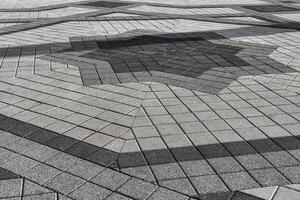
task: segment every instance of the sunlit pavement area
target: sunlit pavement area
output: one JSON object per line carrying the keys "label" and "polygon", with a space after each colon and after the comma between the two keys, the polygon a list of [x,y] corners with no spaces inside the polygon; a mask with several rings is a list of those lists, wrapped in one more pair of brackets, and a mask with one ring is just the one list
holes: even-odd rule
{"label": "sunlit pavement area", "polygon": [[249,0],[66,0],[0,0],[0,200],[122,200],[137,199],[158,200],[300,200],[300,1]]}

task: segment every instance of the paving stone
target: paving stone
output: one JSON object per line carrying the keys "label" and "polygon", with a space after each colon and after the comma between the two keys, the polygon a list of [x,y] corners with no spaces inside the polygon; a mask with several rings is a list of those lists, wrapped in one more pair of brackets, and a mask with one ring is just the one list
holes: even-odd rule
{"label": "paving stone", "polygon": [[66,173],[62,173],[58,175],[46,182],[44,185],[48,187],[61,192],[61,193],[66,195],[81,185],[85,183],[85,181],[84,180]]}
{"label": "paving stone", "polygon": [[73,166],[79,162],[80,160],[77,158],[73,156],[66,153],[59,153],[47,160],[45,163],[49,165],[57,168],[61,170],[65,170]]}
{"label": "paving stone", "polygon": [[59,153],[60,152],[56,150],[46,146],[42,145],[39,146],[29,151],[25,152],[25,156],[26,155],[30,157],[39,161],[44,161],[50,158],[51,157],[55,156],[54,155]]}
{"label": "paving stone", "polygon": [[159,133],[163,136],[172,135],[183,134],[183,132],[177,124],[166,124],[164,125],[158,125],[156,126]]}
{"label": "paving stone", "polygon": [[45,145],[46,145],[52,148],[62,151],[68,148],[73,145],[78,141],[74,139],[63,135],[58,135],[58,136],[46,142]]}
{"label": "paving stone", "polygon": [[244,155],[235,157],[239,162],[242,166],[248,170],[258,169],[269,168],[273,166],[259,154],[253,154],[251,155]]}
{"label": "paving stone", "polygon": [[247,172],[238,172],[234,173],[222,174],[221,176],[224,181],[232,191],[242,190],[250,188],[254,188],[259,187],[259,184],[256,183]]}
{"label": "paving stone", "polygon": [[206,176],[202,176],[196,177],[191,178],[191,182],[192,182],[195,188],[199,194],[214,193],[227,192],[228,190],[226,186],[224,184],[219,178],[218,176],[214,175],[210,175]]}
{"label": "paving stone", "polygon": [[21,196],[22,192],[22,189],[23,179],[11,179],[7,180],[1,180],[0,183],[0,197],[4,198],[7,197]]}
{"label": "paving stone", "polygon": [[39,164],[28,170],[24,172],[23,173],[22,175],[27,178],[34,181],[39,183],[42,184],[54,177],[61,173],[60,171],[52,167],[48,166],[44,164]]}
{"label": "paving stone", "polygon": [[148,182],[155,182],[155,180],[154,176],[151,171],[149,166],[140,166],[142,167],[137,167],[123,168],[122,171],[123,172],[134,177],[135,177],[139,178]]}
{"label": "paving stone", "polygon": [[205,160],[197,160],[193,161],[188,161],[179,163],[181,166],[183,170],[187,175],[188,176],[194,176],[209,175],[214,174],[214,172],[212,168],[208,164]]}
{"label": "paving stone", "polygon": [[99,173],[105,169],[105,168],[101,166],[84,160],[81,160],[66,170],[68,172],[75,175],[88,180],[95,176]]}
{"label": "paving stone", "polygon": [[243,169],[239,163],[231,157],[225,157],[221,158],[214,158],[208,159],[208,161],[213,168],[219,173],[225,173],[236,172],[243,171]]}
{"label": "paving stone", "polygon": [[169,164],[153,165],[152,164],[151,168],[153,172],[157,179],[161,180],[170,179],[181,178],[185,177],[185,176],[179,165],[176,163],[167,163]]}
{"label": "paving stone", "polygon": [[265,169],[250,171],[249,172],[254,178],[254,179],[262,185],[265,186],[269,186],[280,185],[289,184],[289,181],[277,171],[273,168],[268,168],[270,169]]}
{"label": "paving stone", "polygon": [[104,199],[112,192],[106,189],[91,183],[88,182],[82,185],[74,191],[67,196],[69,196],[76,199]]}
{"label": "paving stone", "polygon": [[177,179],[161,181],[160,182],[159,181],[160,185],[167,187],[166,188],[174,189],[173,190],[187,195],[193,196],[197,196],[197,194],[190,182],[187,178],[183,178],[181,179]]}
{"label": "paving stone", "polygon": [[291,156],[291,155],[284,151],[280,151],[276,152],[272,152],[266,153],[263,154],[266,159],[270,162],[277,167],[288,166],[290,166],[298,164],[299,162]]}
{"label": "paving stone", "polygon": [[147,199],[157,188],[157,186],[134,178],[133,178],[129,180],[124,184],[116,191],[118,191],[131,197],[137,199]]}
{"label": "paving stone", "polygon": [[[72,194],[81,199],[191,199],[195,198],[214,199],[259,199],[243,192],[228,192],[240,188],[257,187],[252,178],[262,186],[269,185],[296,183],[300,157],[299,126],[299,60],[297,43],[299,38],[297,8],[281,3],[243,0],[235,0],[184,2],[179,1],[165,2],[145,2],[141,5],[125,2],[69,2],[62,4],[52,1],[23,1],[19,3],[3,0],[3,6],[0,22],[0,40],[5,42],[0,46],[0,147],[0,180],[19,178],[13,171],[34,181],[39,185],[31,185],[33,191],[46,182],[59,193],[25,195],[22,199],[71,199],[60,194]],[[112,193],[87,181],[96,177],[107,186],[123,192]],[[217,22],[199,21],[198,16],[216,17]],[[245,10],[254,16],[241,18]],[[120,8],[131,13],[112,13]],[[281,26],[275,28],[270,21]],[[141,13],[153,13],[143,17]],[[118,182],[119,175],[125,178]],[[182,14],[184,19],[176,19]],[[164,184],[159,189],[156,184]]]}
{"label": "paving stone", "polygon": [[115,190],[128,180],[130,177],[124,174],[114,171],[110,169],[106,169],[99,174],[91,179],[91,181],[104,187],[108,188],[112,190]]}
{"label": "paving stone", "polygon": [[26,157],[19,155],[15,157],[13,157],[13,159],[6,161],[2,166],[2,167],[15,173],[19,174],[29,169],[38,164],[38,162]]}
{"label": "paving stone", "polygon": [[298,166],[293,166],[291,167],[287,167],[279,168],[279,169],[284,175],[285,176],[293,183],[298,183],[300,178],[299,174],[300,175],[299,171],[300,169],[300,167]]}

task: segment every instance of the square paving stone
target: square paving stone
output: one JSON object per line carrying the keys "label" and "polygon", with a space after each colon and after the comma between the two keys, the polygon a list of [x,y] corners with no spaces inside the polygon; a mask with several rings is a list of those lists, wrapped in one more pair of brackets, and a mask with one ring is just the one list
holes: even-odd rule
{"label": "square paving stone", "polygon": [[255,149],[254,149],[245,141],[238,141],[234,142],[230,142],[224,143],[223,144],[228,151],[234,156],[245,155],[252,154],[256,153]]}
{"label": "square paving stone", "polygon": [[254,178],[254,179],[262,185],[265,186],[266,186],[285,185],[290,183],[289,181],[276,170],[273,168],[267,168],[269,169],[264,169],[249,171],[249,172]]}
{"label": "square paving stone", "polygon": [[161,181],[159,183],[163,186],[167,188],[173,189],[175,191],[191,196],[197,196],[197,194],[190,182],[187,178],[180,178],[182,179],[177,179]]}
{"label": "square paving stone", "polygon": [[170,150],[177,161],[178,162],[183,161],[198,160],[203,159],[202,155],[199,152],[194,146],[185,146],[187,147],[183,147],[171,148]]}
{"label": "square paving stone", "polygon": [[58,136],[60,134],[55,133],[55,132],[44,129],[40,129],[36,131],[31,134],[30,134],[24,137],[26,138],[33,141],[40,143],[42,143],[42,144]]}
{"label": "square paving stone", "polygon": [[169,164],[152,165],[151,167],[154,174],[157,179],[160,180],[172,179],[179,178],[184,178],[185,176],[185,175],[180,167],[177,163],[167,163]]}
{"label": "square paving stone", "polygon": [[239,162],[242,166],[248,170],[260,169],[265,168],[269,168],[273,166],[265,159],[260,155],[258,154],[251,154],[249,155],[243,155],[234,157],[239,161]]}
{"label": "square paving stone", "polygon": [[138,179],[132,178],[120,187],[117,191],[118,191],[131,197],[137,199],[145,199],[151,195],[157,188],[158,186],[152,184]]}
{"label": "square paving stone", "polygon": [[66,153],[60,152],[46,161],[45,163],[49,165],[53,166],[61,170],[65,170],[73,166],[79,162],[81,160],[73,156]]}
{"label": "square paving stone", "polygon": [[[127,153],[121,153],[117,159],[120,168],[136,167],[143,166],[147,165],[147,164],[146,160],[147,159],[148,159],[147,155],[145,155],[146,157],[146,159],[145,158],[143,154],[140,152],[131,152]],[[157,151],[160,152],[160,150]],[[151,150],[150,152],[152,152]]]}
{"label": "square paving stone", "polygon": [[79,162],[66,170],[68,172],[75,175],[88,180],[95,176],[105,169],[105,168],[101,166],[85,160],[80,160]]}
{"label": "square paving stone", "polygon": [[195,161],[191,161],[181,162],[179,163],[181,166],[183,170],[187,176],[195,176],[208,175],[215,174],[215,173],[208,163],[204,160],[193,160]]}
{"label": "square paving stone", "polygon": [[300,166],[294,166],[290,167],[287,167],[279,168],[279,172],[280,170],[284,175],[285,176],[293,183],[300,183]]}
{"label": "square paving stone", "polygon": [[202,176],[190,178],[197,191],[200,194],[214,193],[227,192],[228,190],[227,188],[217,175],[210,175],[206,176]]}
{"label": "square paving stone", "polygon": [[22,189],[23,179],[11,179],[7,180],[1,180],[0,183],[0,198],[11,197],[17,196],[21,196],[22,194]]}
{"label": "square paving stone", "polygon": [[48,193],[52,192],[50,190],[35,183],[28,180],[29,179],[24,179],[23,188],[23,196],[27,195],[40,194],[44,193]]}
{"label": "square paving stone", "polygon": [[116,171],[110,169],[106,169],[99,174],[93,178],[92,177],[91,181],[104,187],[108,188],[112,190],[115,190],[130,178],[130,177],[126,175]]}
{"label": "square paving stone", "polygon": [[72,191],[77,188],[81,185],[87,182],[82,179],[74,176],[67,173],[62,173],[57,176],[46,182],[44,185],[48,187],[58,191],[65,195],[69,194]]}
{"label": "square paving stone", "polygon": [[169,149],[161,149],[157,150],[145,151],[143,152],[147,161],[150,165],[161,164],[167,163],[171,163],[175,162],[175,160]]}
{"label": "square paving stone", "polygon": [[202,154],[204,158],[208,159],[212,158],[210,159],[216,158],[227,157],[232,156],[229,153],[221,144],[217,143],[216,144],[200,145],[195,147],[202,153]]}
{"label": "square paving stone", "polygon": [[104,188],[88,182],[78,187],[80,188],[77,188],[71,193],[67,196],[77,199],[104,199],[112,192]]}
{"label": "square paving stone", "polygon": [[24,155],[31,157],[33,159],[35,159],[42,162],[48,159],[56,154],[60,153],[61,152],[47,146],[41,145],[31,150],[24,153]]}
{"label": "square paving stone", "polygon": [[38,164],[38,162],[32,159],[28,158],[24,156],[18,155],[18,156],[11,158],[13,159],[8,160],[2,164],[2,167],[13,172],[17,174],[19,174],[29,169]]}
{"label": "square paving stone", "polygon": [[208,159],[208,161],[210,164],[217,172],[218,173],[223,174],[221,173],[239,172],[245,170],[242,167],[234,158],[230,157],[224,157],[220,158],[214,158]]}
{"label": "square paving stone", "polygon": [[159,136],[159,134],[155,128],[154,126],[147,126],[143,127],[134,127],[133,129],[134,135],[135,133],[136,138],[151,137],[155,137]]}
{"label": "square paving stone", "polygon": [[184,134],[180,127],[176,124],[165,124],[163,125],[158,125],[156,126],[160,134],[163,136],[171,135]]}
{"label": "square paving stone", "polygon": [[231,119],[227,119],[226,121],[233,129],[246,128],[250,128],[254,126],[250,123],[250,122],[243,118],[235,118]]}
{"label": "square paving stone", "polygon": [[155,179],[149,166],[143,166],[139,167],[133,167],[121,169],[121,171],[131,176],[139,178],[148,182],[155,182]]}
{"label": "square paving stone", "polygon": [[172,115],[177,122],[178,123],[191,122],[198,121],[198,119],[191,113],[178,113],[180,114],[176,114]]}
{"label": "square paving stone", "polygon": [[228,186],[232,191],[241,190],[242,190],[259,187],[259,184],[246,172],[236,172],[238,173],[234,173],[222,174],[220,175],[223,180]]}
{"label": "square paving stone", "polygon": [[293,165],[300,164],[299,161],[298,161],[289,154],[288,152],[284,151],[280,151],[276,152],[273,152],[263,153],[263,156],[271,163],[276,167],[292,166]]}
{"label": "square paving stone", "polygon": [[76,143],[64,151],[64,152],[77,157],[80,158],[84,159],[88,157],[94,153],[98,150],[99,150],[99,147],[83,142],[79,142],[77,143]]}
{"label": "square paving stone", "polygon": [[96,163],[101,165],[108,166],[117,160],[119,154],[115,152],[104,149],[99,149],[98,151],[94,153],[89,157],[86,159],[88,160]]}
{"label": "square paving stone", "polygon": [[153,124],[157,125],[164,124],[174,124],[175,122],[175,120],[169,115],[157,115],[155,116],[150,116],[151,120],[152,120]]}
{"label": "square paving stone", "polygon": [[78,141],[72,138],[62,135],[58,135],[58,136],[46,142],[45,145],[46,145],[55,149],[62,151],[70,147],[76,143],[78,142]]}
{"label": "square paving stone", "polygon": [[22,177],[23,176],[40,184],[42,184],[54,177],[61,173],[62,172],[54,168],[44,164],[39,164],[28,170],[22,173]]}
{"label": "square paving stone", "polygon": [[184,132],[187,134],[192,133],[205,132],[208,130],[205,127],[201,122],[197,121],[198,122],[193,122],[181,123],[180,125]]}
{"label": "square paving stone", "polygon": [[232,128],[223,120],[206,120],[208,121],[203,121],[204,125],[211,131],[226,130],[228,130]]}

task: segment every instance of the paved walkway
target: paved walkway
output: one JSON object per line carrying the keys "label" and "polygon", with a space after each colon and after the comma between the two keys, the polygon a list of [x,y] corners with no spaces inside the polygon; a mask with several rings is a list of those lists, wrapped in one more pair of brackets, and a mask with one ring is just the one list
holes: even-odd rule
{"label": "paved walkway", "polygon": [[169,200],[296,200],[300,198],[300,1],[247,0],[66,0],[0,0],[0,200],[100,200],[126,200],[130,199]]}

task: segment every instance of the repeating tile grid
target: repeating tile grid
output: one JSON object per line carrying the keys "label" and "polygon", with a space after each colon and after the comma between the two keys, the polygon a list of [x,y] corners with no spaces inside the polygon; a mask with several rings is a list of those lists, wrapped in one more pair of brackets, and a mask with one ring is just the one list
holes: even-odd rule
{"label": "repeating tile grid", "polygon": [[[44,165],[51,166],[54,161],[57,170],[73,164],[74,158],[70,154],[81,157],[74,144],[73,151],[58,152],[66,149],[68,145],[78,141],[80,145],[87,144],[114,152],[116,164],[110,165],[122,171],[112,183],[103,181],[117,173],[111,169],[106,169],[95,178],[96,184],[89,182],[81,186],[81,180],[66,173],[56,175],[47,183],[38,183],[48,187],[55,187],[56,195],[65,194],[72,198],[105,198],[109,199],[134,198],[142,199],[146,197],[157,199],[166,197],[182,199],[187,198],[147,183],[133,178],[136,177],[187,195],[210,197],[207,193],[224,192],[264,186],[298,183],[299,161],[299,143],[297,130],[299,122],[299,112],[297,45],[298,32],[294,30],[245,26],[193,21],[185,19],[155,20],[140,20],[137,16],[134,20],[125,21],[113,19],[109,21],[96,17],[82,22],[82,19],[61,23],[59,18],[56,24],[1,36],[1,88],[5,88],[1,93],[0,113],[10,117],[11,124],[7,123],[2,124],[2,129],[18,133],[18,129],[11,129],[16,119],[28,125],[33,124],[38,128],[45,128],[46,132],[65,135],[49,143],[34,143],[36,136],[18,140],[4,147],[19,153],[29,150],[37,153],[34,147],[52,146],[60,156],[42,160]],[[217,96],[206,93],[152,83],[131,83],[127,84],[83,87],[79,64],[82,65],[87,59],[75,60],[83,53],[82,49],[97,49],[95,42],[100,31],[105,35],[117,34],[136,29],[153,30],[163,32],[193,31],[200,28],[208,31],[212,30],[231,39],[217,38],[208,40],[218,44],[227,44],[235,40],[266,45],[280,46],[269,57],[296,70],[285,73],[268,71],[269,61],[260,62],[253,60],[258,66],[256,70],[266,70],[267,75],[259,75],[259,71],[241,75],[256,74],[250,77],[242,77],[220,92]],[[187,1],[182,4],[189,6],[195,4],[221,6],[220,12],[226,12],[225,4],[269,4],[264,1],[232,1],[206,2]],[[55,2],[23,2],[17,6],[24,5],[29,8],[52,5],[53,11],[32,11],[54,14],[50,17],[55,17],[60,5]],[[85,16],[85,9],[92,9],[77,1],[72,6],[78,6],[69,15]],[[10,163],[1,167],[17,172],[23,171],[15,167],[14,162],[23,161],[22,156],[14,155]],[[224,193],[227,199],[244,198],[257,196],[250,192],[239,193]],[[274,196],[290,192],[291,185],[277,189]],[[89,161],[104,165],[97,156],[108,155],[100,150],[98,155]],[[145,14],[149,12],[147,2],[155,3],[149,6],[164,7],[160,1],[147,1]],[[21,20],[29,12],[8,16],[8,19],[16,18]],[[75,46],[82,53],[60,53]],[[183,2],[162,2],[170,5],[169,11]],[[138,193],[134,193],[132,188],[138,187],[136,181],[144,189]],[[73,62],[63,62],[64,56],[71,56]],[[89,71],[88,80],[94,80],[94,71]],[[193,10],[206,10],[201,8],[177,8],[178,9]],[[50,31],[55,33],[46,38],[41,36]],[[52,58],[40,60],[40,55],[46,55]],[[12,4],[4,2],[5,8],[12,8]],[[21,24],[15,24],[12,28],[23,28]],[[71,182],[67,187],[62,186],[64,181]],[[115,182],[125,183],[119,189]],[[69,194],[69,187],[78,188]],[[286,67],[277,63],[278,70]],[[200,11],[196,14],[211,14]],[[97,195],[87,191],[98,191]],[[92,61],[88,66],[96,66]],[[17,179],[24,182],[28,179]],[[256,13],[261,19],[263,15]],[[109,194],[117,189],[117,193]],[[154,155],[164,155],[159,158]],[[184,15],[194,14],[189,12]],[[89,165],[86,160],[84,165]]]}

